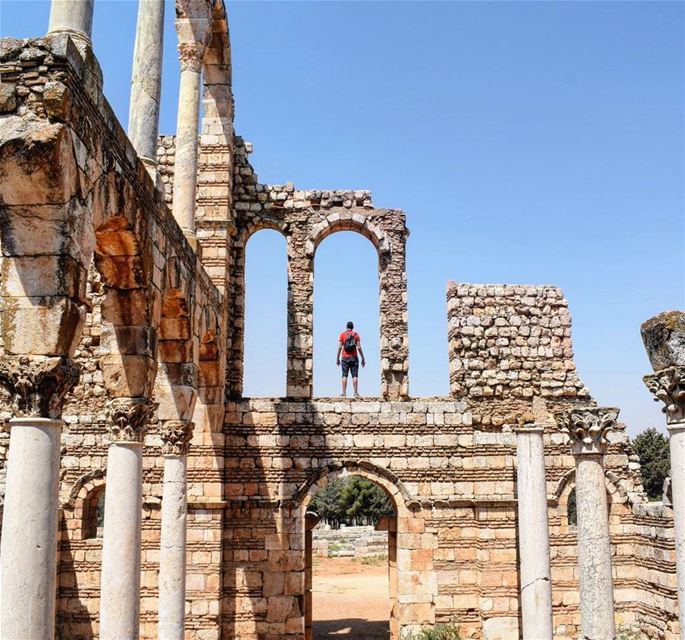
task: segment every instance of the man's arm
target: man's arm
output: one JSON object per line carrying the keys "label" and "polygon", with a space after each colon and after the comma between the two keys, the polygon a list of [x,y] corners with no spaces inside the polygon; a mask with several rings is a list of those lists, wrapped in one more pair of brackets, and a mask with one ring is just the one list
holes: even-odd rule
{"label": "man's arm", "polygon": [[361,361],[362,367],[365,367],[365,357],[361,346],[361,342],[359,338],[356,343],[358,351],[361,357]]}
{"label": "man's arm", "polygon": [[336,358],[336,365],[339,366],[340,364],[340,356],[343,344],[341,339],[339,341]]}

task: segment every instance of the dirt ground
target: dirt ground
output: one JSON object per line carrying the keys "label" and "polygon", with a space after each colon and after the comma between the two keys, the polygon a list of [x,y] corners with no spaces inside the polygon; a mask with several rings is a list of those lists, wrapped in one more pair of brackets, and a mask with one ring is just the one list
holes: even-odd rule
{"label": "dirt ground", "polygon": [[346,558],[315,558],[313,576],[313,622],[314,640],[324,640],[342,638],[346,640],[387,640],[389,636],[389,617],[390,609],[387,559],[365,560]]}

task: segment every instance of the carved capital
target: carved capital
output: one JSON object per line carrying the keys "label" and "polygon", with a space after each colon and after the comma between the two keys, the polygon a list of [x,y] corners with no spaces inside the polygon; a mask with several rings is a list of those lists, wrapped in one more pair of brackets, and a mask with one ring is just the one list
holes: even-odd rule
{"label": "carved capital", "polygon": [[604,454],[608,443],[607,436],[610,431],[615,428],[619,412],[617,408],[592,408],[588,409],[578,409],[556,414],[557,422],[566,430],[570,438],[573,455],[592,454]]}
{"label": "carved capital", "polygon": [[180,43],[178,46],[180,65],[181,65],[181,71],[188,69],[198,72],[202,69],[205,50],[204,46],[197,43]]}
{"label": "carved capital", "polygon": [[109,402],[109,419],[107,427],[110,440],[114,442],[143,442],[146,427],[157,404],[146,398],[115,398]]}
{"label": "carved capital", "polygon": [[9,392],[15,417],[39,417],[55,419],[61,417],[63,403],[66,395],[78,381],[81,368],[66,357],[29,356],[5,357],[0,364],[0,384]]}
{"label": "carved capital", "polygon": [[655,374],[644,376],[643,379],[648,389],[655,397],[655,401],[662,401],[665,406],[661,409],[666,415],[668,423],[679,422],[685,420],[685,366],[671,366],[656,372]]}
{"label": "carved capital", "polygon": [[163,445],[162,449],[162,453],[166,455],[187,455],[191,438],[193,433],[194,423],[189,421],[173,420],[167,420],[162,423],[162,427],[160,433]]}

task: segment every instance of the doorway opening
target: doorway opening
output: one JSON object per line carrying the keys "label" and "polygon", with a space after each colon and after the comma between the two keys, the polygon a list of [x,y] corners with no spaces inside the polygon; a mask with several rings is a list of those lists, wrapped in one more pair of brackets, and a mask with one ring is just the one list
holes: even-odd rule
{"label": "doorway opening", "polygon": [[397,510],[393,498],[378,484],[362,476],[349,475],[328,483],[317,492],[308,505],[305,518],[305,640],[398,640],[399,630],[395,619],[397,595]]}

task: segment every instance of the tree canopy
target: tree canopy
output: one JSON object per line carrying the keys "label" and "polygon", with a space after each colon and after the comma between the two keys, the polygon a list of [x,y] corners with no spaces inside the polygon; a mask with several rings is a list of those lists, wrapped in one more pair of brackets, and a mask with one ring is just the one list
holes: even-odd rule
{"label": "tree canopy", "polygon": [[640,458],[643,485],[650,499],[655,500],[661,500],[664,479],[670,474],[670,467],[669,444],[667,438],[651,426],[633,439],[633,448]]}
{"label": "tree canopy", "polygon": [[315,495],[309,506],[309,510],[320,516],[322,520],[334,528],[338,528],[341,524],[348,525],[366,525],[375,524],[381,516],[393,514],[393,507],[389,496],[377,485],[371,481],[357,476],[337,480],[328,484]]}

